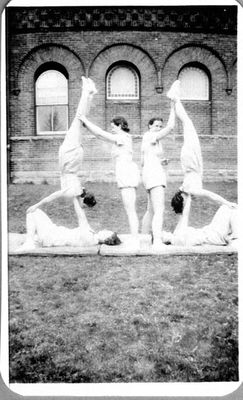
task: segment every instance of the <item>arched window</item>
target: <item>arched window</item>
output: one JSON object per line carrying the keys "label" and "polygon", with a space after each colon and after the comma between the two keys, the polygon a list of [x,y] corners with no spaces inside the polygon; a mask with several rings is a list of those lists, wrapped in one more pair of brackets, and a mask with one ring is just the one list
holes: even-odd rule
{"label": "arched window", "polygon": [[179,79],[181,82],[181,98],[187,100],[209,100],[209,78],[206,72],[202,69],[197,66],[191,66],[187,66],[182,69],[179,74]]}
{"label": "arched window", "polygon": [[38,77],[35,84],[36,115],[37,129],[37,134],[58,134],[65,133],[68,128],[68,81],[64,74],[54,69],[44,71]]}
{"label": "arched window", "polygon": [[113,67],[109,72],[107,76],[106,89],[107,87],[107,99],[116,100],[139,100],[139,78],[137,73],[131,66],[125,65],[120,64]]}

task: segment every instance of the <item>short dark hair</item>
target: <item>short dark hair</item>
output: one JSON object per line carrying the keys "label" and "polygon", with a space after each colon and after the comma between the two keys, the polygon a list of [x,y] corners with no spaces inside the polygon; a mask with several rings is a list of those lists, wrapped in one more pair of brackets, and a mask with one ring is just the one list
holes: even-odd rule
{"label": "short dark hair", "polygon": [[116,232],[112,232],[114,233],[109,237],[103,241],[103,244],[110,245],[117,245],[121,244],[121,241]]}
{"label": "short dark hair", "polygon": [[128,123],[124,117],[116,117],[111,120],[111,123],[113,123],[117,126],[121,126],[121,129],[126,132],[129,132],[130,130],[128,126]]}
{"label": "short dark hair", "polygon": [[93,193],[89,192],[87,192],[84,188],[83,191],[80,196],[82,199],[83,197],[83,203],[87,205],[89,207],[93,207],[95,206],[97,202]]}
{"label": "short dark hair", "polygon": [[182,191],[180,190],[178,190],[174,195],[171,201],[171,205],[173,209],[176,214],[182,214],[183,209],[184,205],[184,200],[182,195]]}
{"label": "short dark hair", "polygon": [[148,123],[148,126],[152,126],[155,121],[159,121],[163,122],[163,118],[159,117],[158,118],[154,117],[155,118],[150,119]]}

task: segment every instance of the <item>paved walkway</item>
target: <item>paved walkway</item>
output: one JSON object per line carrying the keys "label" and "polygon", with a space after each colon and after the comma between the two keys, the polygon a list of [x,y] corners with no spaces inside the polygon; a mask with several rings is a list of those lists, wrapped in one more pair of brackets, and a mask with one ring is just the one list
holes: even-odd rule
{"label": "paved walkway", "polygon": [[8,240],[9,255],[53,256],[59,255],[68,256],[85,256],[89,255],[112,256],[134,256],[163,255],[184,255],[207,254],[237,253],[237,249],[232,246],[217,246],[209,245],[185,247],[181,246],[174,246],[170,245],[166,246],[165,250],[159,251],[154,251],[151,247],[151,240],[150,235],[140,235],[140,249],[137,250],[129,246],[130,239],[130,235],[119,235],[122,242],[120,245],[116,246],[101,245],[86,247],[51,247],[39,248],[29,251],[19,251],[18,249],[25,240],[25,234],[9,233]]}

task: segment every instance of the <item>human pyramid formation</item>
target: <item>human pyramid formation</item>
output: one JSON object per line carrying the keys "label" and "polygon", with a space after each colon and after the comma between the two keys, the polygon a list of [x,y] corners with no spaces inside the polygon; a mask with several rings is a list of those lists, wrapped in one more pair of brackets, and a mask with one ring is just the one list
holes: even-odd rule
{"label": "human pyramid formation", "polygon": [[[204,189],[202,184],[203,170],[203,164],[199,139],[193,123],[187,114],[180,100],[180,80],[173,83],[167,95],[171,102],[171,109],[167,124],[163,129],[163,119],[155,117],[148,122],[148,131],[143,135],[141,150],[142,178],[148,197],[147,209],[142,221],[142,234],[151,234],[152,249],[160,251],[166,249],[168,244],[186,246],[206,244],[220,245],[231,244],[236,245],[238,241],[237,226],[237,205],[210,191]],[[86,192],[81,183],[79,175],[82,168],[83,156],[82,136],[87,130],[99,138],[112,143],[112,156],[115,161],[115,167],[116,181],[121,193],[123,203],[128,219],[131,237],[129,247],[138,250],[140,246],[139,223],[136,211],[136,189],[140,181],[140,174],[138,166],[133,160],[132,140],[127,121],[122,117],[111,119],[111,133],[103,130],[87,119],[88,114],[93,97],[97,92],[94,82],[89,78],[82,77],[82,94],[75,117],[69,129],[59,150],[59,160],[61,189],[28,208],[26,216],[26,240],[19,250],[27,251],[40,247],[63,246],[90,246],[98,244],[117,245],[121,243],[119,236],[114,232],[106,230],[94,232],[88,223],[84,210],[84,206],[93,207],[96,203],[94,195]],[[163,157],[162,139],[174,129],[176,117],[182,122],[184,141],[181,151],[181,164],[184,175],[184,179],[182,185],[171,200],[172,207],[179,216],[179,221],[173,233],[163,231],[164,199],[164,190],[166,186],[166,176],[163,165],[166,161]],[[72,199],[78,220],[78,227],[73,229],[55,225],[51,220],[39,207],[60,197]],[[202,196],[207,197],[217,202],[221,205],[210,224],[200,229],[196,229],[188,226],[192,196]]]}

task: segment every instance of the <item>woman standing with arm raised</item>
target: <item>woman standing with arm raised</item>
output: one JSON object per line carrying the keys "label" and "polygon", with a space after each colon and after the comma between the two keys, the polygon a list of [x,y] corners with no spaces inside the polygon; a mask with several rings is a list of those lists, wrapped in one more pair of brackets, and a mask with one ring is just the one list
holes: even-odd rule
{"label": "woman standing with arm raised", "polygon": [[113,118],[111,122],[111,129],[112,133],[106,131],[100,128],[90,121],[83,115],[79,115],[80,120],[84,123],[88,130],[93,133],[97,137],[113,144],[111,155],[115,161],[115,174],[118,187],[120,189],[123,203],[128,219],[130,230],[132,237],[131,245],[134,249],[139,247],[139,237],[138,235],[139,223],[136,211],[136,189],[139,183],[139,168],[133,160],[132,138],[129,132],[130,130],[127,121],[122,117]]}
{"label": "woman standing with arm raised", "polygon": [[164,203],[164,190],[166,186],[166,175],[163,166],[163,154],[162,139],[171,132],[174,127],[175,117],[174,107],[172,103],[169,119],[166,126],[163,129],[163,120],[160,118],[154,118],[149,121],[149,130],[145,133],[143,137],[141,150],[142,172],[143,183],[147,192],[147,209],[142,222],[142,233],[152,233],[153,248],[156,250],[160,250],[165,246],[161,240],[161,234],[163,225]]}

